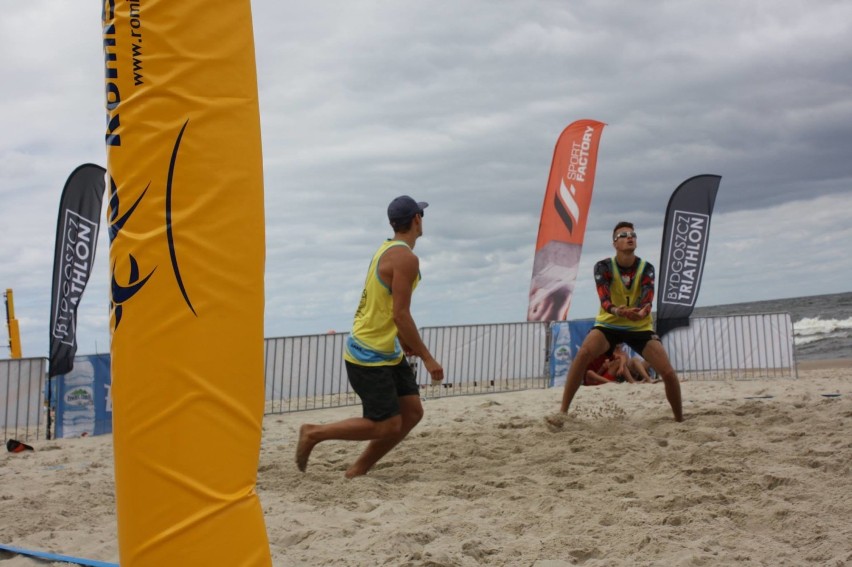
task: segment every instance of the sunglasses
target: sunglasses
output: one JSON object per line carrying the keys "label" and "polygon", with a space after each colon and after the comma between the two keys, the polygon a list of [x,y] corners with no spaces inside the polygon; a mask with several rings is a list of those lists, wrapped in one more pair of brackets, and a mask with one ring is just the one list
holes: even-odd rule
{"label": "sunglasses", "polygon": [[632,231],[628,232],[621,232],[617,234],[613,237],[613,241],[616,241],[622,238],[636,238],[637,236],[636,232]]}

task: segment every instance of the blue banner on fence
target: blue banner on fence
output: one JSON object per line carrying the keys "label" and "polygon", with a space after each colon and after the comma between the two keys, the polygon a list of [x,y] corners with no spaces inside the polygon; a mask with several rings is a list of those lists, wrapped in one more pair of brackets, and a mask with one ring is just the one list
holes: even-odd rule
{"label": "blue banner on fence", "polygon": [[564,385],[570,365],[581,345],[585,337],[594,325],[594,320],[589,320],[552,322],[551,327],[551,332],[549,360],[550,382],[551,387]]}
{"label": "blue banner on fence", "polygon": [[111,385],[110,354],[79,356],[74,358],[73,370],[55,378],[56,388],[55,438],[108,434],[112,432],[112,407],[110,391]]}

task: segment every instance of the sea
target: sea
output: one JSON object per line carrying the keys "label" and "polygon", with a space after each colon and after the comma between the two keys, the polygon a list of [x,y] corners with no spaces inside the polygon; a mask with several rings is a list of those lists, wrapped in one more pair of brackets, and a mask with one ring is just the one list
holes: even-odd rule
{"label": "sea", "polygon": [[780,313],[790,313],[793,324],[795,348],[797,361],[846,358],[852,358],[852,291],[834,294],[820,295],[723,305],[700,307],[695,308],[692,315],[704,317],[712,316]]}

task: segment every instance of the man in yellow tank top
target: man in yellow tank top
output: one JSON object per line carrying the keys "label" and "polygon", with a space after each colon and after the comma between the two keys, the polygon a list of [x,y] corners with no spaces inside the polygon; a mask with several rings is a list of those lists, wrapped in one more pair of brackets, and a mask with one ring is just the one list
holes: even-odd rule
{"label": "man in yellow tank top", "polygon": [[666,395],[672,409],[676,421],[683,421],[680,383],[658,336],[654,333],[651,312],[654,294],[654,267],[635,255],[637,236],[632,223],[622,221],[617,224],[613,232],[613,246],[616,253],[614,257],[599,261],[595,267],[596,284],[601,306],[594,326],[584,340],[570,367],[564,388],[560,412],[566,413],[583,379],[586,367],[599,356],[610,351],[619,343],[625,343],[647,360],[664,382]]}
{"label": "man in yellow tank top", "polygon": [[365,474],[412,430],[423,417],[423,409],[415,376],[405,357],[416,356],[422,360],[433,381],[443,381],[443,368],[432,356],[423,342],[410,312],[411,296],[420,279],[419,258],[412,252],[416,241],[423,233],[423,215],[428,203],[416,201],[407,195],[393,199],[388,208],[388,217],[395,236],[382,244],[372,258],[344,354],[348,380],[362,402],[363,416],[328,424],[303,424],[300,429],[296,452],[296,465],[303,473],[315,444],[328,439],[370,441],[358,459],[346,470],[345,477],[351,478]]}

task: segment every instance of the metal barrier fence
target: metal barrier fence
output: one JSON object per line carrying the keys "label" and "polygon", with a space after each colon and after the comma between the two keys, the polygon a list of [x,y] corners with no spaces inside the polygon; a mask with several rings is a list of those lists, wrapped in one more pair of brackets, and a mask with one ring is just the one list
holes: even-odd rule
{"label": "metal barrier fence", "polygon": [[444,383],[438,387],[433,387],[428,373],[424,367],[417,365],[416,372],[419,384],[430,391],[437,389],[441,395],[454,395],[475,394],[547,387],[548,379],[546,360],[548,345],[548,324],[539,322],[524,322],[444,327],[431,327],[422,329],[421,334],[425,343],[433,355],[443,366],[445,373]]}
{"label": "metal barrier fence", "polygon": [[[428,373],[416,359],[412,361],[421,390],[425,397],[475,394],[547,387],[550,383],[549,366],[550,335],[547,323],[525,322],[498,324],[422,328],[421,334],[428,348],[444,367],[446,380],[439,386],[432,386]],[[692,318],[690,326],[673,330],[663,338],[663,343],[675,368],[683,380],[736,380],[797,377],[793,327],[789,313]],[[270,414],[359,404],[359,400],[349,386],[342,357],[347,334],[336,334],[266,339],[266,413]],[[574,338],[573,353],[582,341],[583,336]]]}
{"label": "metal barrier fence", "polygon": [[[547,343],[547,324],[529,322],[500,324],[421,328],[421,335],[427,347],[444,368],[445,378],[443,385],[433,387],[426,368],[413,361],[418,383],[425,397],[434,397],[508,391],[547,386],[545,362]],[[343,351],[348,333],[265,339],[266,414],[271,414],[313,409],[357,405],[359,400],[349,386],[343,360]]]}
{"label": "metal barrier fence", "polygon": [[47,433],[43,422],[44,404],[44,386],[46,374],[46,358],[24,358],[22,359],[0,360],[0,398],[5,402],[0,405],[0,426],[4,440],[11,439],[22,441],[40,439]]}
{"label": "metal barrier fence", "polygon": [[[424,343],[446,370],[444,383],[433,387],[427,371],[416,359],[412,361],[423,397],[429,398],[499,392],[546,387],[550,384],[550,331],[547,323],[512,323],[422,328]],[[662,339],[675,369],[684,380],[738,380],[797,377],[793,328],[789,313],[693,318],[689,327],[674,329]],[[266,414],[355,405],[359,403],[347,380],[343,358],[344,345],[348,335],[344,333],[265,339],[265,379]],[[4,437],[22,440],[43,438],[46,434],[44,403],[46,358],[0,360],[0,424]],[[574,354],[583,337],[578,332],[572,339]]]}
{"label": "metal barrier fence", "polygon": [[265,414],[274,414],[303,410],[336,407],[358,403],[357,397],[350,389],[346,375],[343,358],[343,350],[347,334],[329,334],[265,339]]}
{"label": "metal barrier fence", "polygon": [[663,337],[663,344],[673,365],[683,380],[742,380],[772,378],[797,378],[793,324],[789,313],[771,313],[737,316],[700,317],[690,318],[690,326],[673,330]]}

